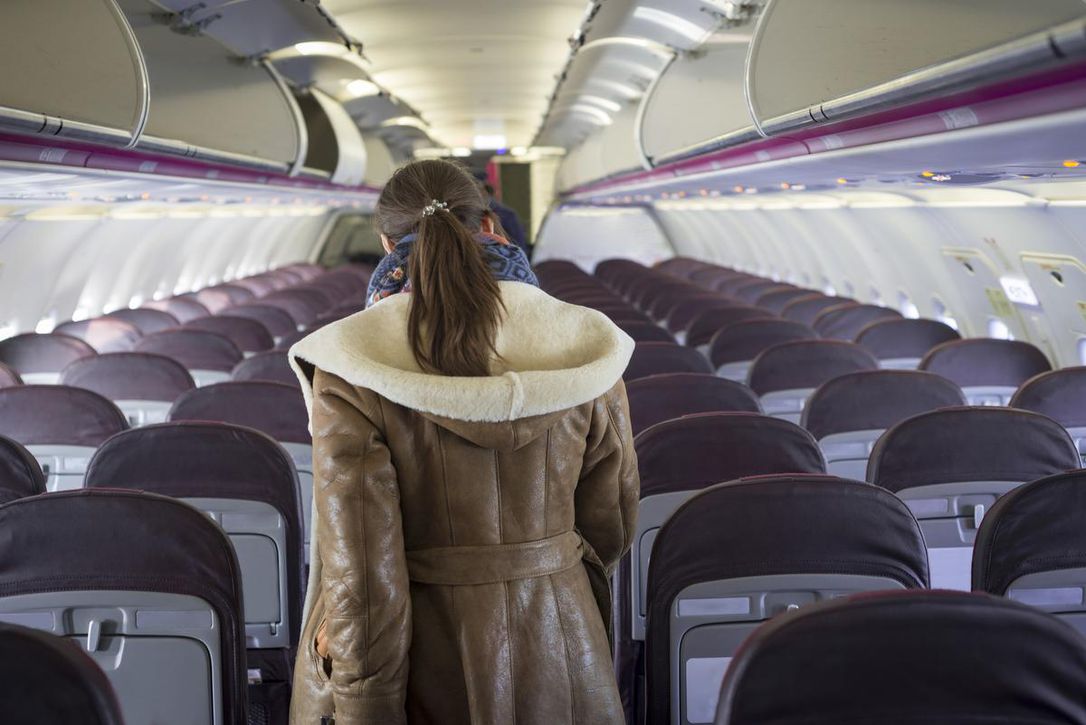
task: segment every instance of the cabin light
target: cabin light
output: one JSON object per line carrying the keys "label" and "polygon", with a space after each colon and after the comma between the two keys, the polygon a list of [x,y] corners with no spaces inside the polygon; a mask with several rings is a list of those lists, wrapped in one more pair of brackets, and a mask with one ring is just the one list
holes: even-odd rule
{"label": "cabin light", "polygon": [[578,97],[579,101],[592,103],[597,105],[604,109],[613,113],[617,113],[621,110],[622,106],[618,103],[612,100],[596,95],[583,95]]}
{"label": "cabin light", "polygon": [[1040,305],[1039,301],[1027,278],[1010,275],[1004,275],[999,278],[1000,283],[1008,299],[1014,303],[1027,306],[1036,307]]}
{"label": "cabin light", "polygon": [[356,98],[368,97],[377,95],[380,91],[379,87],[371,81],[363,79],[355,79],[347,81],[345,88],[347,92],[351,97]]}
{"label": "cabin light", "polygon": [[1080,166],[1081,162],[1074,160],[1066,160],[1062,162],[1063,166],[1067,168],[1076,168]]}
{"label": "cabin light", "polygon": [[528,148],[521,146],[515,146],[510,149],[510,155],[516,157],[525,156],[528,152]]}
{"label": "cabin light", "polygon": [[471,156],[471,149],[467,147],[456,147],[451,150],[452,155],[455,157],[467,157]]}
{"label": "cabin light", "polygon": [[931,178],[935,176],[935,173],[931,171],[923,171],[922,173],[921,171],[921,176],[925,178]]}
{"label": "cabin light", "polygon": [[473,148],[483,150],[493,150],[506,148],[507,144],[507,140],[505,134],[481,134],[473,136]]}
{"label": "cabin light", "polygon": [[427,123],[420,118],[413,116],[401,116],[388,119],[382,122],[380,126],[386,128],[399,126],[410,127],[429,132],[429,127]]}
{"label": "cabin light", "polygon": [[844,185],[848,183],[849,183],[847,179],[842,177],[836,180],[836,183],[840,185]]}
{"label": "cabin light", "polygon": [[294,50],[301,55],[326,55],[339,56],[344,54],[348,51],[345,47],[339,44],[325,41],[311,41],[298,43],[293,46]]}

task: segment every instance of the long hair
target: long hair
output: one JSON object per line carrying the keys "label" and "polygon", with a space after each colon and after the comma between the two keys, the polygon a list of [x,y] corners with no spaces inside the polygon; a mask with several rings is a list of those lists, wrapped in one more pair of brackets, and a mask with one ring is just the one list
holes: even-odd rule
{"label": "long hair", "polygon": [[[407,336],[417,363],[425,370],[451,376],[488,376],[492,358],[496,356],[495,336],[504,309],[497,284],[485,259],[482,245],[475,239],[489,210],[473,178],[460,166],[443,160],[423,160],[407,164],[396,171],[384,187],[376,205],[375,220],[378,230],[395,243],[411,232],[417,235],[408,259],[407,272],[411,287]],[[431,213],[423,213],[434,201],[444,207],[434,206]]]}

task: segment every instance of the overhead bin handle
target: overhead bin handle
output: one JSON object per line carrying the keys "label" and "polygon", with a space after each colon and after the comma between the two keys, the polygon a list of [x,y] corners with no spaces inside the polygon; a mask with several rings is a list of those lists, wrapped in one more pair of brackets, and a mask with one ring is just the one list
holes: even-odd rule
{"label": "overhead bin handle", "polygon": [[106,4],[115,18],[124,38],[136,72],[137,86],[137,104],[129,140],[124,147],[130,149],[135,147],[142,136],[149,117],[150,103],[150,88],[149,73],[145,58],[134,31],[125,14],[116,0],[106,0]]}

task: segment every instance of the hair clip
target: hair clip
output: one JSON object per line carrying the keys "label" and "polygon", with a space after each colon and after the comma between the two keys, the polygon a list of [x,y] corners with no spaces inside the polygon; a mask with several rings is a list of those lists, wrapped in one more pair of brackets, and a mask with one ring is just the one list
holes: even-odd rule
{"label": "hair clip", "polygon": [[431,216],[438,210],[448,210],[448,203],[439,201],[435,199],[422,210],[422,216]]}

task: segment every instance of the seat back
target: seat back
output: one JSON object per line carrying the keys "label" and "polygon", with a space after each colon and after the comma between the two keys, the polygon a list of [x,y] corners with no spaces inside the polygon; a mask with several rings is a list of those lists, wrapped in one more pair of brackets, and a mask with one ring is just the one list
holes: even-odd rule
{"label": "seat back", "polygon": [[1007,597],[1061,616],[1079,632],[1086,633],[1086,473],[1080,470],[1047,477],[1021,486],[998,500],[985,517],[977,534],[973,557],[972,589]]}
{"label": "seat back", "polygon": [[685,340],[686,330],[696,316],[706,310],[716,307],[733,307],[737,304],[734,300],[730,300],[719,293],[703,290],[698,292],[686,294],[669,310],[665,325],[676,337]]}
{"label": "seat back", "polygon": [[970,338],[943,343],[930,350],[921,361],[919,369],[936,373],[953,381],[961,387],[970,405],[1006,405],[1019,386],[1034,376],[1051,370],[1051,365],[1042,351],[1027,342],[984,338]]}
{"label": "seat back", "polygon": [[22,379],[16,371],[10,367],[0,362],[0,388],[14,386],[23,384]]}
{"label": "seat back", "polygon": [[321,295],[310,290],[301,290],[292,288],[271,293],[261,299],[261,304],[277,307],[288,313],[297,325],[304,326],[309,324],[330,307]]}
{"label": "seat back", "polygon": [[711,374],[712,368],[708,360],[695,349],[672,343],[660,342],[637,343],[628,366],[622,377],[627,382],[656,374],[685,372]]}
{"label": "seat back", "polygon": [[617,324],[623,331],[637,342],[656,342],[675,343],[675,338],[666,329],[650,322],[623,322]]}
{"label": "seat back", "polygon": [[1030,379],[1019,388],[1009,402],[1011,407],[1037,412],[1054,419],[1069,431],[1086,465],[1086,367],[1080,366],[1055,370],[1040,374]]}
{"label": "seat back", "polygon": [[168,312],[161,310],[144,307],[145,308],[122,308],[106,314],[103,318],[119,319],[132,325],[138,329],[141,335],[145,335],[180,326],[180,322]]}
{"label": "seat back", "polygon": [[185,329],[191,329],[202,330],[217,333],[229,339],[244,353],[251,353],[269,350],[274,346],[275,342],[270,332],[261,322],[246,317],[234,316],[232,307],[228,313],[214,316],[197,319],[185,325]]}
{"label": "seat back", "polygon": [[878,370],[878,363],[871,354],[854,343],[832,340],[800,340],[775,345],[764,350],[752,362],[748,377],[748,385],[759,395],[764,413],[798,423],[807,399],[817,387],[838,376],[856,372]]}
{"label": "seat back", "polygon": [[298,325],[288,313],[279,307],[257,303],[250,303],[231,308],[230,317],[241,317],[254,320],[262,324],[273,337],[277,339],[283,336],[297,331]]}
{"label": "seat back", "polygon": [[100,354],[132,350],[142,334],[136,326],[118,318],[102,317],[88,320],[64,322],[56,326],[53,333],[69,335],[81,339],[86,342]]}
{"label": "seat back", "polygon": [[37,461],[29,450],[11,438],[0,436],[0,504],[24,497],[37,495],[46,492],[45,477]]}
{"label": "seat back", "polygon": [[308,414],[305,402],[297,385],[256,381],[221,383],[189,391],[177,399],[169,413],[169,421],[214,421],[248,427],[262,432],[279,442],[290,456],[297,473],[302,514],[303,548],[308,562],[313,495],[312,441],[308,428]]}
{"label": "seat back", "polygon": [[960,389],[953,383],[932,373],[901,370],[880,370],[847,374],[826,382],[812,393],[803,412],[801,423],[818,441],[827,462],[827,470],[831,474],[863,481],[866,476],[868,458],[874,445],[885,429],[909,417],[935,409],[965,405],[965,399]]}
{"label": "seat back", "polygon": [[716,725],[797,725],[815,722],[835,723],[862,722],[913,725],[932,723],[1072,723],[1086,722],[1086,641],[1054,616],[1007,600],[976,594],[930,591],[909,591],[856,596],[820,604],[781,616],[759,628],[738,653],[722,686]]}
{"label": "seat back", "polygon": [[635,435],[657,423],[698,413],[717,412],[760,412],[756,395],[745,385],[707,374],[691,373],[673,373],[650,376],[631,381],[627,386],[627,390],[632,428]]}
{"label": "seat back", "polygon": [[958,332],[944,323],[928,319],[895,319],[891,318],[873,322],[862,329],[854,340],[870,351],[879,361],[880,367],[887,369],[916,369],[924,356],[933,348],[942,343],[961,339]]}
{"label": "seat back", "polygon": [[902,315],[897,310],[877,305],[855,304],[846,303],[840,306],[828,308],[819,313],[811,325],[822,338],[853,341],[865,327],[877,321],[902,319]]}
{"label": "seat back", "polygon": [[87,465],[96,448],[113,435],[128,428],[127,419],[121,410],[106,398],[90,390],[60,385],[27,385],[0,389],[0,433],[22,444],[34,455],[46,476],[48,491],[68,490],[82,487]]}
{"label": "seat back", "polygon": [[645,594],[653,544],[660,528],[676,509],[699,490],[713,484],[753,475],[780,473],[824,473],[824,462],[816,442],[806,431],[785,421],[751,413],[705,413],[663,422],[644,431],[635,441],[641,485],[638,521],[630,553],[631,568],[630,589],[632,638],[644,639],[645,618],[648,610]]}
{"label": "seat back", "polygon": [[222,290],[214,287],[204,288],[183,296],[185,298],[195,300],[205,307],[213,315],[217,315],[229,308],[233,304],[231,296],[228,292]]}
{"label": "seat back", "polygon": [[278,382],[291,385],[299,386],[300,384],[289,364],[286,352],[277,350],[258,354],[245,359],[236,365],[232,372],[231,378],[236,381],[261,381]]}
{"label": "seat back", "polygon": [[182,502],[139,492],[82,490],[25,498],[0,506],[0,530],[21,546],[0,548],[0,621],[38,629],[71,640],[84,649],[111,681],[126,722],[187,725],[195,722],[228,725],[246,722],[246,672],[241,621],[242,594],[237,562],[225,537],[203,514]]}
{"label": "seat back", "polygon": [[787,304],[792,301],[801,297],[808,297],[812,295],[812,290],[795,287],[783,287],[779,288],[770,288],[763,290],[761,295],[755,301],[755,305],[765,309],[776,315],[780,315]]}
{"label": "seat back", "polygon": [[159,300],[154,300],[144,303],[143,307],[167,312],[182,324],[186,323],[198,318],[210,315],[210,311],[194,297],[176,296]]}
{"label": "seat back", "polygon": [[94,356],[97,352],[84,341],[70,335],[25,333],[0,341],[0,361],[18,373],[25,384],[54,384],[58,382],[62,370],[71,362],[80,358]]}
{"label": "seat back", "polygon": [[762,622],[781,613],[856,592],[928,586],[927,558],[919,525],[906,506],[890,493],[860,482],[821,475],[778,475],[748,478],[709,487],[680,506],[658,532],[649,574],[646,664],[648,683],[649,722],[687,724],[712,722],[724,674],[738,647]]}
{"label": "seat back", "polygon": [[68,725],[124,725],[120,706],[105,674],[82,650],[77,642],[25,627],[0,623],[0,700],[4,705],[5,722],[17,725],[36,723],[64,723]]}
{"label": "seat back", "polygon": [[999,497],[1023,483],[1078,467],[1080,458],[1072,440],[1058,423],[1040,414],[1006,408],[962,407],[945,408],[911,417],[888,429],[873,447],[866,478],[903,498],[922,524],[929,551],[933,587],[969,590],[972,550],[978,526]]}
{"label": "seat back", "polygon": [[780,314],[782,318],[802,323],[809,326],[813,324],[816,318],[825,310],[847,304],[859,304],[846,298],[828,296],[817,292],[813,292],[805,296],[795,297],[782,308]]}
{"label": "seat back", "polygon": [[240,565],[244,592],[246,640],[251,648],[280,649],[296,643],[299,628],[303,581],[301,518],[297,478],[289,456],[273,439],[255,430],[221,423],[181,422],[142,427],[111,438],[95,455],[87,471],[86,484],[88,488],[126,488],[148,491],[184,500],[203,511],[229,535]]}
{"label": "seat back", "polygon": [[91,390],[113,401],[127,417],[130,426],[135,427],[164,421],[172,403],[179,395],[196,387],[192,377],[182,364],[166,356],[139,352],[124,352],[107,354],[78,360],[68,365],[62,373],[60,382],[65,385]]}
{"label": "seat back", "polygon": [[227,381],[234,366],[243,359],[243,354],[230,339],[218,333],[194,329],[175,329],[152,334],[144,337],[137,344],[135,351],[162,355],[174,359],[188,369],[197,386]]}
{"label": "seat back", "polygon": [[766,310],[751,306],[742,306],[738,304],[730,307],[714,307],[699,313],[694,317],[686,330],[684,344],[695,348],[704,347],[707,354],[707,346],[714,335],[723,328],[735,323],[750,320],[773,319],[773,315]]}
{"label": "seat back", "polygon": [[819,336],[809,327],[800,323],[779,319],[755,319],[729,325],[719,330],[709,342],[708,355],[719,376],[740,382],[746,382],[751,364],[760,353],[776,344],[798,340],[815,339]]}

